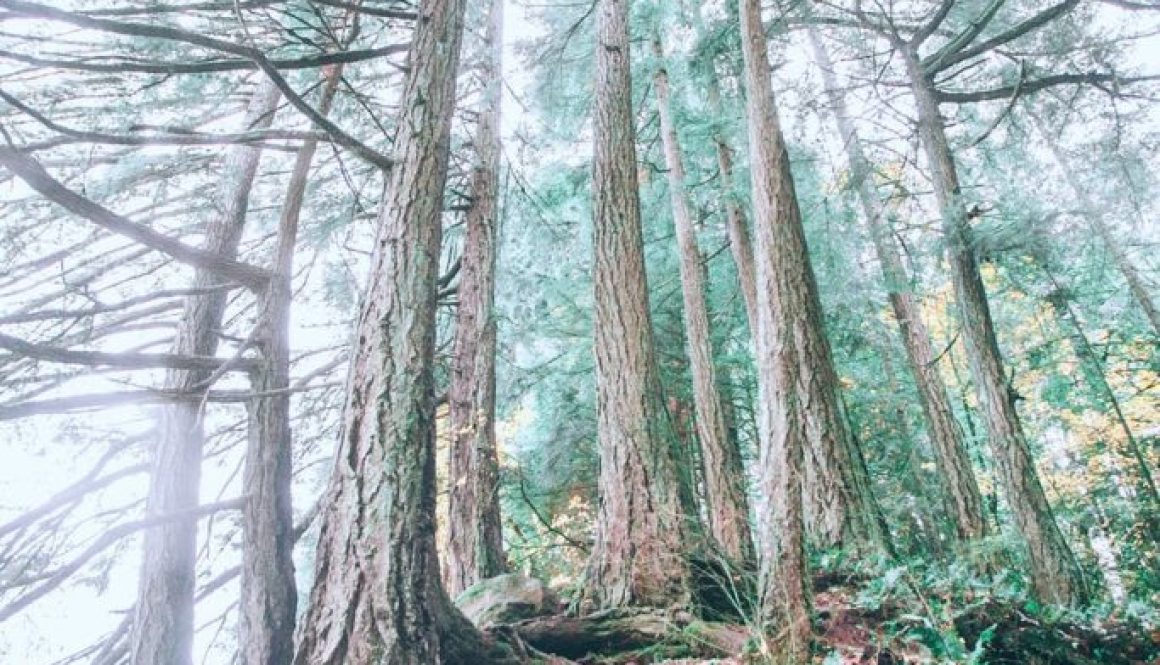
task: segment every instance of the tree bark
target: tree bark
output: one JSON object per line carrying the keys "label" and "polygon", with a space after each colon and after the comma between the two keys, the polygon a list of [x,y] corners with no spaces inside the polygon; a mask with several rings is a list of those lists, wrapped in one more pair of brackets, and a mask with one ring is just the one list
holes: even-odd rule
{"label": "tree bark", "polygon": [[918,112],[920,137],[925,151],[940,212],[961,330],[981,412],[987,431],[998,477],[1004,490],[1018,530],[1025,542],[1030,562],[1033,591],[1041,601],[1065,604],[1081,604],[1087,600],[1087,590],[1078,563],[1057,524],[1041,484],[1027,440],[1022,430],[1012,390],[1003,363],[984,286],[973,249],[971,232],[952,153],[950,149],[933,84],[923,70],[916,52],[910,48],[905,54],[908,73]]}
{"label": "tree bark", "polygon": [[798,663],[809,660],[811,636],[811,595],[806,556],[803,507],[804,453],[811,441],[797,395],[801,383],[799,355],[807,350],[798,346],[795,337],[802,325],[788,317],[795,316],[807,327],[816,322],[807,320],[813,281],[786,152],[773,95],[760,0],[740,0],[742,50],[744,59],[753,200],[755,246],[756,328],[754,332],[758,378],[757,416],[759,436],[760,497],[757,513],[762,627],[766,654],[774,662]]}
{"label": "tree bark", "polygon": [[845,98],[835,77],[833,64],[816,28],[810,27],[808,35],[816,61],[822,71],[824,86],[847,155],[851,184],[858,196],[888,291],[888,297],[900,331],[910,370],[916,384],[940,475],[950,500],[956,535],[963,540],[978,539],[988,534],[981,494],[963,440],[961,429],[955,419],[946,388],[939,374],[930,337],[921,315],[921,308],[890,233],[889,219],[873,183],[872,167],[863,150],[860,137],[847,109]]}
{"label": "tree bark", "polygon": [[[874,499],[864,461],[843,417],[838,392],[838,380],[828,340],[825,336],[821,304],[809,256],[772,89],[758,3],[741,0],[743,28],[751,170],[754,201],[754,236],[766,235],[764,246],[759,239],[755,248],[758,302],[768,297],[773,311],[759,314],[758,342],[788,347],[778,350],[777,362],[794,366],[782,369],[785,385],[777,389],[793,401],[796,423],[807,435],[809,462],[805,467],[804,518],[818,544],[824,547],[848,546],[871,550],[890,550],[883,519]],[[760,318],[768,315],[777,319],[762,327]],[[769,262],[763,274],[762,261]],[[780,335],[782,339],[760,339]]]}
{"label": "tree bark", "polygon": [[[243,555],[241,577],[239,656],[243,665],[287,665],[293,660],[297,594],[292,553],[296,539],[291,498],[293,438],[290,422],[290,348],[289,339],[294,253],[297,241],[300,215],[318,142],[310,140],[299,148],[281,211],[272,277],[260,303],[255,340],[261,351],[261,368],[252,375],[251,389],[258,397],[250,402],[246,462],[243,473],[246,496],[243,526]],[[318,105],[319,115],[328,116],[341,78],[343,64],[325,67]]]}
{"label": "tree bark", "polygon": [[689,569],[685,557],[687,534],[693,529],[683,503],[675,432],[661,391],[648,302],[639,199],[629,56],[628,0],[598,0],[593,179],[594,209],[594,350],[596,361],[598,429],[601,459],[599,483],[600,505],[593,549],[587,568],[581,607],[586,609],[641,605],[667,606],[687,603],[690,594]]}
{"label": "tree bark", "polygon": [[[137,665],[189,665],[192,661],[194,622],[194,584],[196,576],[197,518],[191,513],[199,504],[203,436],[203,403],[184,400],[161,407],[161,419],[146,508],[147,517],[189,512],[190,518],[170,521],[145,531],[141,574],[131,637],[131,662]],[[237,146],[228,149],[222,168],[223,178],[219,189],[215,214],[208,226],[203,248],[206,252],[233,260],[236,256],[247,213],[249,196],[261,156],[260,148]],[[223,285],[223,279],[207,269],[196,270],[192,287],[207,293],[187,298],[172,350],[179,355],[213,356],[217,349],[227,291],[214,288]],[[279,97],[276,86],[264,82],[251,98],[245,116],[245,129],[264,129],[270,125]],[[183,393],[206,391],[213,372],[206,370],[171,370],[166,377],[165,390]]]}
{"label": "tree bark", "polygon": [[[728,558],[740,563],[750,561],[753,557],[745,473],[736,441],[729,438],[718,387],[705,294],[705,275],[703,262],[688,204],[685,188],[686,175],[678,135],[671,113],[670,88],[667,71],[661,63],[653,75],[660,121],[660,131],[665,157],[674,223],[678,245],[679,267],[683,300],[683,311],[693,388],[696,433],[702,455],[709,530],[716,544]],[[654,56],[663,64],[663,47],[658,36],[653,43]]]}
{"label": "tree bark", "polygon": [[295,662],[301,665],[338,665],[343,663],[414,664],[488,662],[481,636],[451,603],[441,582],[435,544],[435,392],[433,366],[443,195],[448,165],[450,132],[466,0],[425,0],[419,5],[394,145],[395,163],[389,174],[381,209],[371,268],[356,328],[339,449],[325,498],[309,609],[302,620]]}
{"label": "tree bark", "polygon": [[479,74],[487,82],[474,140],[477,161],[473,176],[471,206],[464,221],[466,229],[461,264],[450,392],[449,540],[447,554],[447,587],[453,598],[476,582],[506,572],[500,516],[498,465],[495,432],[495,394],[496,324],[493,310],[499,212],[498,207],[501,136],[503,0],[490,0],[483,44],[486,54]]}

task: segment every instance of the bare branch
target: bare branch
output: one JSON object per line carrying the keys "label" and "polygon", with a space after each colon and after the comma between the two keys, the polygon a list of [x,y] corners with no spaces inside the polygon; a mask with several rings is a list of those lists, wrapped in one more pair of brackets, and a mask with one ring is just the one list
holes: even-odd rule
{"label": "bare branch", "polygon": [[924,59],[922,63],[924,71],[933,72],[942,68],[942,61],[969,46],[987,26],[1003,6],[1007,0],[992,0],[979,16],[971,20],[967,28],[945,44],[932,55]]}
{"label": "bare branch", "polygon": [[1037,29],[1064,15],[1079,5],[1079,0],[1065,0],[1023,21],[993,37],[972,47],[964,49],[954,54],[949,54],[938,61],[926,66],[925,70],[929,75],[933,75],[958,63],[983,54],[1016,39]]}
{"label": "bare branch", "polygon": [[63,319],[77,319],[89,317],[100,314],[124,310],[153,300],[203,295],[230,288],[228,284],[205,288],[172,289],[156,291],[114,303],[99,303],[91,307],[82,309],[60,309],[23,312],[0,316],[0,324],[27,323],[41,321]]}
{"label": "bare branch", "polygon": [[322,132],[304,132],[288,130],[273,130],[269,129],[227,134],[173,133],[157,134],[128,134],[122,135],[73,129],[59,124],[0,89],[0,98],[54,132],[85,142],[129,146],[156,145],[175,145],[179,146],[198,145],[255,144],[270,140],[305,140],[322,141],[329,140],[329,136]]}
{"label": "bare branch", "polygon": [[943,0],[930,21],[923,25],[914,33],[909,41],[909,45],[913,48],[917,49],[923,42],[937,31],[955,4],[955,0]]}
{"label": "bare branch", "polygon": [[143,225],[136,223],[105,208],[99,204],[70,190],[46,172],[37,161],[10,147],[0,147],[0,163],[40,194],[76,214],[108,230],[133,239],[150,248],[168,255],[183,263],[207,270],[242,284],[255,291],[263,289],[270,278],[269,271],[190,246],[161,234]]}
{"label": "bare branch", "polygon": [[[0,50],[0,57],[35,66],[101,73],[140,73],[170,75],[213,73],[259,68],[253,61],[241,59],[223,59],[200,62],[169,62],[132,60],[128,59],[111,62],[88,62],[78,59],[51,59]],[[289,59],[270,59],[271,64],[281,70],[307,69],[342,63],[353,63],[405,52],[409,49],[410,44],[398,44],[378,48],[332,52]]]}
{"label": "bare branch", "polygon": [[384,170],[388,170],[392,164],[390,159],[352,136],[330,121],[299,95],[281,74],[276,66],[259,49],[171,27],[109,20],[91,17],[23,0],[0,0],[0,8],[6,9],[15,14],[57,21],[78,27],[129,36],[176,41],[226,53],[251,61],[272,81],[287,100],[317,127],[331,135],[334,142],[350,149],[364,159]]}
{"label": "bare branch", "polygon": [[222,368],[228,361],[233,371],[250,371],[257,366],[254,360],[246,359],[233,361],[211,357],[191,356],[172,354],[115,353],[89,351],[79,351],[53,346],[33,343],[8,335],[0,333],[0,347],[20,356],[59,363],[95,366],[105,366],[129,369],[140,369],[163,368],[189,370],[216,370]]}
{"label": "bare branch", "polygon": [[122,539],[138,531],[170,522],[197,518],[228,510],[240,510],[245,501],[242,497],[200,506],[192,510],[146,518],[141,520],[121,524],[106,531],[78,556],[57,570],[42,584],[0,609],[0,624],[10,618],[55,589],[93,558]]}
{"label": "bare branch", "polygon": [[[1089,85],[1097,87],[1113,95],[1118,94],[1118,87],[1139,82],[1160,80],[1160,75],[1152,75],[1133,77],[1119,77],[1113,73],[1092,73],[1082,74],[1064,74],[1048,76],[1037,79],[985,90],[967,92],[943,91],[935,91],[939,102],[958,103],[957,104],[1011,98],[1019,88],[1021,96],[1059,85]],[[1105,88],[1106,84],[1111,84],[1112,89]]]}

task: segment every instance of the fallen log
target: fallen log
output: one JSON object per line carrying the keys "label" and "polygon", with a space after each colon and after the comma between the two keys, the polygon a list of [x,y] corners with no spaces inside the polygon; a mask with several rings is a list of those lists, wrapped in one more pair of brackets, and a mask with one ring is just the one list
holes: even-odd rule
{"label": "fallen log", "polygon": [[742,626],[699,621],[686,611],[630,608],[606,610],[583,616],[556,615],[531,618],[504,626],[529,647],[536,651],[583,663],[598,659],[602,662],[652,662],[673,658],[734,656],[742,650],[748,635]]}
{"label": "fallen log", "polygon": [[594,655],[609,655],[651,647],[672,638],[688,621],[681,623],[677,620],[679,613],[673,615],[657,610],[627,610],[611,609],[583,616],[556,615],[529,619],[511,625],[518,636],[529,645],[540,651],[573,659]]}

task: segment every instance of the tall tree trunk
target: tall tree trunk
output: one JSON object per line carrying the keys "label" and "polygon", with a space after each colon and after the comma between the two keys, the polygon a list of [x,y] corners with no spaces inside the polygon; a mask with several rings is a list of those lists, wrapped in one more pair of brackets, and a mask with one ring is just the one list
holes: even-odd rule
{"label": "tall tree trunk", "polygon": [[[744,299],[751,336],[755,335],[756,327],[756,285],[753,249],[744,211],[735,193],[734,184],[733,150],[723,132],[717,130],[713,137],[718,162],[720,187],[723,193],[723,204],[726,215],[726,229],[730,245],[730,250],[736,266],[740,288]],[[719,86],[715,73],[710,72],[708,83],[708,96],[711,110],[715,118],[720,119],[724,116]]]}
{"label": "tall tree trunk", "polygon": [[338,665],[344,663],[416,664],[486,662],[481,636],[452,605],[441,582],[435,544],[435,403],[433,367],[443,194],[447,174],[450,132],[466,0],[423,0],[418,9],[393,151],[396,157],[383,197],[371,269],[356,328],[339,448],[324,505],[310,606],[302,621],[295,662],[304,665]]}
{"label": "tall tree trunk", "polygon": [[[776,389],[794,402],[784,407],[794,410],[795,427],[805,428],[810,463],[806,465],[805,520],[820,546],[849,546],[867,549],[890,549],[883,521],[872,494],[867,470],[843,417],[838,396],[838,381],[823,323],[822,310],[814,274],[810,262],[770,78],[770,71],[758,1],[741,0],[742,48],[745,59],[751,171],[753,186],[757,296],[759,303],[768,297],[773,308],[771,312],[759,312],[758,342],[781,345],[778,356],[764,360],[793,364],[782,369],[784,380],[792,382]],[[762,326],[759,321],[766,315],[778,319]],[[770,408],[769,397],[762,400],[762,408]]]}
{"label": "tall tree trunk", "polygon": [[662,396],[648,302],[638,186],[634,118],[632,107],[628,26],[628,0],[598,0],[593,169],[594,221],[594,323],[598,424],[601,459],[599,483],[600,507],[593,548],[587,568],[582,607],[603,608],[634,604],[662,606],[685,603],[689,597],[689,569],[685,560],[686,536],[692,528],[683,503],[675,433]]}
{"label": "tall tree trunk", "polygon": [[811,594],[805,548],[805,528],[803,510],[804,455],[811,442],[805,416],[799,409],[802,365],[798,356],[808,351],[798,345],[798,334],[818,321],[816,310],[810,320],[813,281],[789,165],[773,95],[760,0],[740,0],[742,50],[744,59],[753,200],[755,246],[756,328],[754,332],[759,392],[757,403],[760,477],[759,507],[757,513],[762,625],[771,662],[802,663],[809,659],[811,636]]}
{"label": "tall tree trunk", "polygon": [[[299,148],[280,215],[278,237],[271,282],[259,306],[255,340],[261,351],[261,365],[251,379],[251,391],[260,396],[249,404],[248,443],[244,476],[246,499],[243,527],[243,558],[241,574],[240,660],[245,665],[286,665],[293,659],[297,595],[293,562],[294,532],[291,496],[293,440],[290,422],[290,352],[289,337],[294,253],[297,241],[300,215],[318,142],[310,139]],[[322,116],[328,116],[341,78],[342,64],[326,67],[317,110]]]}
{"label": "tall tree trunk", "polygon": [[836,79],[833,64],[816,28],[809,28],[809,38],[816,61],[822,71],[824,86],[848,159],[851,183],[858,195],[888,291],[888,297],[899,328],[911,373],[916,383],[941,478],[951,505],[956,534],[962,540],[972,540],[985,536],[987,532],[981,494],[963,440],[961,429],[955,419],[946,388],[939,374],[929,334],[921,316],[921,308],[890,233],[888,216],[873,184],[872,167],[863,150],[860,137],[847,109],[845,97]]}
{"label": "tall tree trunk", "polygon": [[932,83],[923,70],[917,53],[912,48],[904,55],[918,111],[920,138],[925,150],[940,212],[961,330],[979,404],[990,442],[998,476],[1003,487],[1017,527],[1025,542],[1030,561],[1033,590],[1041,601],[1077,605],[1086,601],[1087,591],[1078,563],[1057,524],[1041,484],[1027,440],[1023,432],[995,333],[985,289],[974,253],[967,211],[962,200],[959,181]]}
{"label": "tall tree trunk", "polygon": [[[677,132],[670,108],[670,89],[667,71],[662,63],[653,75],[660,121],[660,132],[665,156],[673,216],[678,244],[679,266],[683,299],[683,311],[692,379],[696,430],[703,460],[705,491],[708,507],[708,526],[713,539],[727,557],[738,562],[751,561],[753,554],[748,517],[748,503],[744,469],[736,442],[729,438],[717,383],[705,290],[705,271],[686,197],[685,184],[686,175]],[[663,46],[658,36],[652,44],[658,63],[664,62]]]}
{"label": "tall tree trunk", "polygon": [[[137,665],[186,665],[191,663],[194,626],[194,586],[196,575],[197,517],[168,520],[164,524],[144,531],[143,559],[131,636],[131,662]],[[163,406],[145,513],[150,516],[192,512],[199,504],[203,441],[203,404],[195,400],[187,400]],[[213,218],[207,226],[203,249],[222,257],[235,258],[245,222],[251,188],[258,168],[262,150],[238,145],[227,150]],[[173,354],[211,356],[216,353],[228,291],[220,288],[204,295],[190,296],[186,301],[173,346]],[[269,82],[261,84],[249,102],[244,121],[245,129],[261,129],[270,126],[279,98],[278,90]],[[179,393],[198,394],[208,391],[211,371],[172,370],[166,375],[165,390]],[[192,287],[202,291],[223,286],[223,280],[210,271],[196,270]]]}
{"label": "tall tree trunk", "polygon": [[461,263],[450,394],[449,538],[447,556],[448,590],[454,596],[481,580],[503,573],[506,569],[503,547],[498,490],[498,463],[495,433],[495,387],[496,331],[494,302],[501,135],[503,0],[490,0],[483,44],[486,52],[479,76],[487,83],[474,139],[477,160],[472,183],[472,203],[466,217],[466,231]]}

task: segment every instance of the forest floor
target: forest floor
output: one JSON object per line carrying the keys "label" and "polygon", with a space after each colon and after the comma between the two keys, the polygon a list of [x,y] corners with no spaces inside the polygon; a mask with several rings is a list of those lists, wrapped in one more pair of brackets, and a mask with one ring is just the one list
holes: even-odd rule
{"label": "forest floor", "polygon": [[[984,594],[924,599],[914,594],[885,594],[872,581],[826,576],[815,579],[815,626],[817,639],[814,662],[826,665],[933,663],[1060,665],[1160,665],[1160,629],[1113,616],[1099,621],[1040,611],[1033,604]],[[683,611],[617,610],[580,617],[553,615],[524,620],[504,627],[517,633],[536,661],[553,665],[642,665],[658,663],[673,665],[756,665],[764,662],[748,625],[739,621],[702,621]]]}

